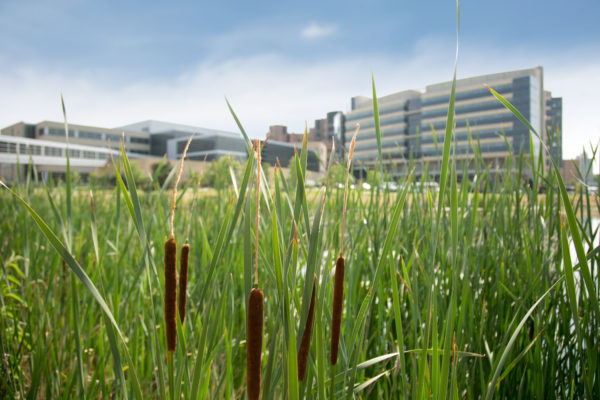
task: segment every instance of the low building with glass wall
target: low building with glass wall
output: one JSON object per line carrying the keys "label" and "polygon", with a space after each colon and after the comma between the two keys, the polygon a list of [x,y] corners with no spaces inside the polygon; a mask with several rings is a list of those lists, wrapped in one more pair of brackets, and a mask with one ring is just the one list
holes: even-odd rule
{"label": "low building with glass wall", "polygon": [[[141,154],[150,154],[150,138],[147,133],[129,130],[107,128],[83,125],[68,124],[69,138],[69,143],[90,146],[115,149],[119,149],[121,139],[123,136],[125,143],[125,147],[127,151]],[[63,122],[43,121],[36,124],[30,124],[21,122],[2,129],[0,134],[4,136],[13,136],[57,142],[66,142],[65,125]]]}

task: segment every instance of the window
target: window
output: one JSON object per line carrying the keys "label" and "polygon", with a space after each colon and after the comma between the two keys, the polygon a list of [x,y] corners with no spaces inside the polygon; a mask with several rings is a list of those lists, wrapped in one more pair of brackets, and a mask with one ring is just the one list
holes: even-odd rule
{"label": "window", "polygon": [[76,150],[70,149],[69,152],[69,156],[75,158],[80,158],[80,150]]}
{"label": "window", "polygon": [[5,142],[0,142],[0,152],[5,153],[16,153],[16,145],[15,143]]}
{"label": "window", "polygon": [[137,137],[131,137],[131,143],[149,144],[149,140],[147,138]]}
{"label": "window", "polygon": [[94,132],[84,131],[80,131],[79,134],[79,138],[89,139],[96,140],[101,140],[102,138],[102,134]]}
{"label": "window", "polygon": [[62,149],[54,147],[45,147],[44,150],[44,154],[45,156],[58,157],[62,156]]}
{"label": "window", "polygon": [[55,136],[64,136],[65,134],[65,133],[64,129],[54,128],[50,128],[48,131],[50,135]]}

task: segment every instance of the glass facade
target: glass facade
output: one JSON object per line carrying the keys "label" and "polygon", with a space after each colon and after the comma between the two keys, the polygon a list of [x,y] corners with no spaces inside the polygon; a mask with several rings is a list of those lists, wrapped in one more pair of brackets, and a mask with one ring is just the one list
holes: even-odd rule
{"label": "glass facade", "polygon": [[[473,152],[473,145],[477,147],[484,159],[489,158],[498,163],[511,152],[517,154],[522,151],[526,153],[539,152],[540,142],[538,138],[532,138],[533,148],[529,148],[529,130],[491,94],[487,86],[491,87],[512,103],[541,135],[544,121],[553,120],[549,126],[556,132],[562,120],[562,104],[550,97],[544,102],[542,83],[542,67],[527,70],[514,71],[457,80],[456,85],[452,151],[456,154],[468,154]],[[400,164],[410,157],[418,161],[420,158],[439,161],[443,145],[451,86],[451,82],[427,86],[426,91],[402,98],[401,92],[378,99],[383,153],[389,155]],[[377,148],[372,106],[368,106],[372,100],[364,97],[352,98],[352,110],[346,114],[346,132],[354,128],[357,121],[361,126],[356,145],[356,157],[367,164],[374,164],[379,156]],[[555,140],[553,151],[558,159],[561,150],[559,140]]]}

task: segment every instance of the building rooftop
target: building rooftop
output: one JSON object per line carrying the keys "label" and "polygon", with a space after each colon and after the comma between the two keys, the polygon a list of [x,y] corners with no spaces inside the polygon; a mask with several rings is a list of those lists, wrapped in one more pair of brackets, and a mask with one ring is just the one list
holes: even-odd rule
{"label": "building rooftop", "polygon": [[240,134],[232,132],[194,126],[163,121],[153,120],[146,120],[119,127],[118,129],[130,130],[149,133],[151,135],[167,133],[184,136],[192,134],[201,135],[215,135],[240,136]]}

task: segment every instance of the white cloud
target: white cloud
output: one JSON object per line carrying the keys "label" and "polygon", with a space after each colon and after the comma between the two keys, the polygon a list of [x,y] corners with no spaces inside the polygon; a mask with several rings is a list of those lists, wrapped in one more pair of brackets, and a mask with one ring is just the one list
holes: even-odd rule
{"label": "white cloud", "polygon": [[[73,123],[113,127],[147,119],[157,119],[237,132],[237,128],[226,107],[224,96],[228,97],[249,134],[255,137],[264,137],[269,125],[284,124],[292,131],[302,131],[306,120],[311,127],[314,119],[321,118],[330,110],[349,110],[351,95],[371,95],[370,74],[374,73],[378,94],[383,95],[406,89],[422,90],[429,84],[451,79],[454,57],[453,44],[432,40],[418,42],[413,53],[404,56],[358,55],[341,58],[303,62],[267,54],[221,61],[205,62],[175,78],[160,80],[142,80],[123,85],[83,72],[76,76],[30,68],[13,69],[0,75],[0,128],[22,120],[35,123],[45,119],[61,121],[60,92],[64,94],[69,120]],[[581,152],[582,147],[600,139],[600,103],[597,95],[600,91],[600,57],[589,51],[593,58],[566,54],[560,58],[517,51],[511,52],[463,46],[459,55],[458,76],[462,77],[544,65],[546,89],[563,98],[563,125],[565,136],[563,143],[565,158],[572,158]]]}
{"label": "white cloud", "polygon": [[316,39],[324,37],[329,36],[335,33],[336,27],[331,25],[327,25],[319,24],[315,22],[311,22],[310,24],[301,31],[301,36],[307,39]]}

